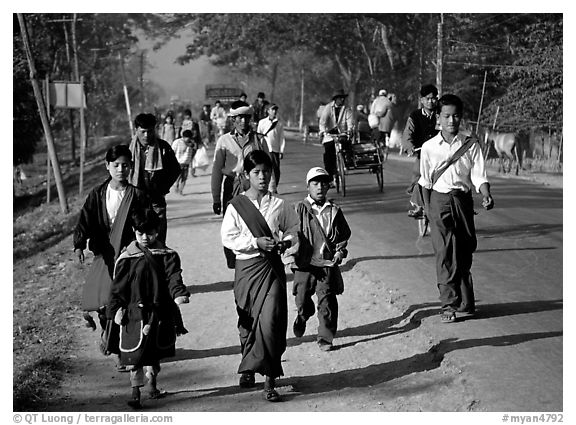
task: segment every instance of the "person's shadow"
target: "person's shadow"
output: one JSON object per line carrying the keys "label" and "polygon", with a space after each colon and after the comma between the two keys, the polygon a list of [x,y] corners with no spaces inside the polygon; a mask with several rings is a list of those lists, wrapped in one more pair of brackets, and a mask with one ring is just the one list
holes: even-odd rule
{"label": "person's shadow", "polygon": [[[436,315],[441,311],[438,303],[429,302],[411,305],[399,316],[350,328],[346,328],[338,331],[337,338],[352,337],[366,337],[361,339],[333,346],[334,350],[346,349],[356,345],[412,331],[420,327],[424,319]],[[551,300],[516,302],[493,304],[480,304],[476,315],[469,319],[463,320],[479,320],[507,316],[563,309],[563,300]],[[239,345],[232,346],[199,350],[193,349],[178,348],[174,357],[166,358],[163,363],[194,359],[241,354]],[[316,341],[316,335],[313,333],[300,338],[288,338],[287,343],[288,347],[292,347],[307,343],[312,343]]]}

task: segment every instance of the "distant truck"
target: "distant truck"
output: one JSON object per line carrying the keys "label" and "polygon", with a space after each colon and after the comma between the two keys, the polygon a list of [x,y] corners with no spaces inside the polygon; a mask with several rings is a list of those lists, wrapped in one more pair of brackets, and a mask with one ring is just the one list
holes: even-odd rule
{"label": "distant truck", "polygon": [[220,100],[223,106],[225,107],[234,101],[238,100],[243,91],[242,89],[232,85],[222,84],[211,84],[205,86],[205,96],[206,100],[213,104],[216,100]]}

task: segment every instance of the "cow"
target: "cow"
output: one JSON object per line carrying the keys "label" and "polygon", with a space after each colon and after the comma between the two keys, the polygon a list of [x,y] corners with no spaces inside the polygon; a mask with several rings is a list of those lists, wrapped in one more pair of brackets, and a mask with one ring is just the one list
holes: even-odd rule
{"label": "cow", "polygon": [[[501,133],[493,131],[487,131],[485,135],[486,147],[488,148],[492,143],[499,159],[499,165],[498,172],[510,173],[514,162],[516,163],[515,175],[519,175],[519,169],[523,169],[523,144],[522,135],[518,132],[509,132]],[[508,170],[506,170],[504,162],[508,159]]]}

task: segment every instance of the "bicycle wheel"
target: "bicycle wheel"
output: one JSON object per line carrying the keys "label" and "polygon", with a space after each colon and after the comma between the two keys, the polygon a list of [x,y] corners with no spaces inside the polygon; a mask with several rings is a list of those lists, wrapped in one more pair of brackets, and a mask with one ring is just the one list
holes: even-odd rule
{"label": "bicycle wheel", "polygon": [[345,174],[346,170],[345,166],[344,157],[342,152],[341,151],[338,155],[338,173],[340,177],[340,183],[342,190],[342,194],[345,198],[346,194],[346,179]]}

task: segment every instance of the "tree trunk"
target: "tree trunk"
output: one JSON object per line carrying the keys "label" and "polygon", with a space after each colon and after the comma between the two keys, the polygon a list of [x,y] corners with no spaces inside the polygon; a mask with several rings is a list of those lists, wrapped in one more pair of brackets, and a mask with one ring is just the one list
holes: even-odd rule
{"label": "tree trunk", "polygon": [[274,102],[275,92],[276,88],[276,84],[278,75],[278,70],[279,64],[276,60],[272,65],[271,78],[271,85],[270,102]]}
{"label": "tree trunk", "polygon": [[381,26],[381,36],[382,42],[386,52],[391,69],[394,70],[395,67],[394,64],[393,50],[390,44],[387,32],[387,26],[383,24]]}

